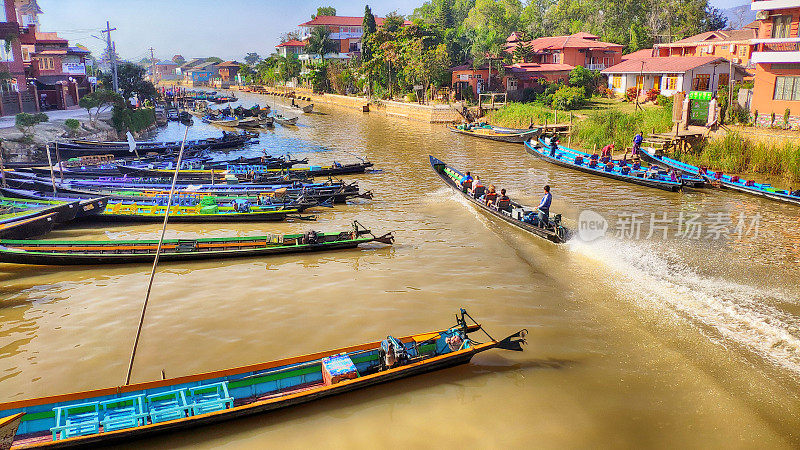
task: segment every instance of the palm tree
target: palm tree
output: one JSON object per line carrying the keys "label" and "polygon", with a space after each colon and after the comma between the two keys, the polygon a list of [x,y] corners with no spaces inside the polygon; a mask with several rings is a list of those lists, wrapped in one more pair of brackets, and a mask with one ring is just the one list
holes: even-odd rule
{"label": "palm tree", "polygon": [[315,55],[319,55],[323,62],[326,54],[336,50],[336,43],[330,39],[330,31],[326,28],[322,26],[318,26],[313,29],[309,38],[309,42],[306,48],[309,54]]}

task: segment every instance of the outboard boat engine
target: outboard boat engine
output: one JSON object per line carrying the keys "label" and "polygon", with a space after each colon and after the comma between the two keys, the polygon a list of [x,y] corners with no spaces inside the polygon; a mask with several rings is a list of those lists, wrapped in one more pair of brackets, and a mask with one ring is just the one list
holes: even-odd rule
{"label": "outboard boat engine", "polygon": [[379,353],[381,365],[381,370],[389,369],[403,365],[407,363],[409,359],[409,356],[405,347],[399,340],[391,336],[387,336],[387,338],[381,342]]}

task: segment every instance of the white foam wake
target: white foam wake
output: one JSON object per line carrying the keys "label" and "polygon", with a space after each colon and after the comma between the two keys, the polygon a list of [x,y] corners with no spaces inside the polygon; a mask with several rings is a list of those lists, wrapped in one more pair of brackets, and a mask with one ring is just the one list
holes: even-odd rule
{"label": "white foam wake", "polygon": [[735,342],[774,364],[789,370],[795,376],[800,376],[800,324],[799,319],[771,305],[780,302],[795,303],[794,299],[781,292],[771,291],[726,280],[702,275],[682,264],[671,261],[642,243],[605,239],[591,243],[576,241],[570,243],[571,250],[605,265],[606,269],[614,272],[614,279],[619,281],[625,296],[633,300],[639,307],[670,312],[712,329],[722,338]]}

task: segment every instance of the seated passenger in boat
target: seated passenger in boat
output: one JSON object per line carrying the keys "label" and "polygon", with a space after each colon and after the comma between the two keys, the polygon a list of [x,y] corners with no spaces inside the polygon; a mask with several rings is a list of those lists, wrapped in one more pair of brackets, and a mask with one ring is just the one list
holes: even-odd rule
{"label": "seated passenger in boat", "polygon": [[552,196],[550,192],[550,185],[545,185],[543,189],[544,190],[544,194],[537,209],[538,217],[538,226],[546,229],[549,224],[549,210],[552,200]]}
{"label": "seated passenger in boat", "polygon": [[604,168],[606,172],[612,172],[614,168],[614,163],[612,160],[608,160],[605,164],[605,168]]}
{"label": "seated passenger in boat", "polygon": [[472,194],[474,198],[479,198],[484,194],[486,190],[480,179],[480,177],[476,176],[471,190],[471,194]]}
{"label": "seated passenger in boat", "polygon": [[498,195],[496,191],[496,187],[492,184],[489,188],[488,192],[485,194],[484,198],[486,205],[491,206],[493,206],[497,199]]}
{"label": "seated passenger in boat", "polygon": [[613,143],[607,145],[601,149],[601,157],[604,158],[610,158],[613,150],[614,148],[614,144]]}
{"label": "seated passenger in boat", "polygon": [[511,202],[510,198],[506,194],[506,189],[503,188],[497,201],[497,209],[500,211],[509,211],[510,213],[511,207]]}
{"label": "seated passenger in boat", "polygon": [[471,189],[473,181],[473,179],[470,172],[468,171],[467,171],[465,176],[462,178],[461,183],[462,189],[463,187],[466,191],[467,190]]}

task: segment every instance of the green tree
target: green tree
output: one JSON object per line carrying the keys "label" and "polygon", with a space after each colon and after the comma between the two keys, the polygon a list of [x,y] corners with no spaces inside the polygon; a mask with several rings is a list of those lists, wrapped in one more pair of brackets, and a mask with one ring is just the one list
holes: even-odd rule
{"label": "green tree", "polygon": [[579,65],[571,70],[569,76],[569,85],[573,87],[580,87],[584,89],[584,95],[589,98],[597,89],[600,78],[600,72],[598,71],[589,70]]}
{"label": "green tree", "polygon": [[205,62],[211,62],[217,64],[224,62],[222,61],[224,60],[218,57],[209,57],[205,59]]}
{"label": "green tree", "polygon": [[287,82],[300,75],[301,65],[297,55],[291,54],[285,57],[281,56],[276,56],[277,60],[278,76],[281,81]]}
{"label": "green tree", "polygon": [[452,0],[441,0],[441,1],[436,9],[436,22],[440,28],[444,30],[449,29],[454,27],[453,7]]}
{"label": "green tree", "polygon": [[386,15],[383,22],[382,27],[384,30],[390,33],[397,33],[402,29],[405,22],[405,18],[401,15],[394,11]]}
{"label": "green tree", "polygon": [[317,26],[312,29],[306,50],[309,54],[315,55],[319,55],[323,63],[326,54],[336,51],[336,44],[330,37],[330,31],[326,28],[322,26]]}
{"label": "green tree", "polygon": [[[118,86],[123,97],[126,101],[136,95],[140,101],[151,100],[155,98],[157,92],[154,86],[151,82],[144,80],[146,69],[135,64],[126,62],[118,65]],[[112,78],[110,73],[105,73],[101,78],[102,85],[106,87],[112,86]]]}
{"label": "green tree", "polygon": [[[423,39],[417,39],[407,46],[407,51],[410,56],[407,62],[407,70],[412,79],[416,82],[420,82],[423,86],[424,92],[428,92],[433,82],[441,79],[443,74],[448,73],[449,63],[449,57],[447,54],[446,46],[442,43],[426,48],[425,44]],[[427,102],[427,94],[424,101]]]}
{"label": "green tree", "polygon": [[245,63],[251,66],[253,66],[257,64],[261,59],[260,55],[257,54],[259,53],[253,52],[249,52],[244,58]]}
{"label": "green tree", "polygon": [[95,126],[99,114],[109,109],[116,104],[123,103],[123,97],[110,90],[104,89],[100,89],[83,96],[79,101],[79,106],[87,110],[91,126]]}
{"label": "green tree", "polygon": [[321,16],[336,16],[337,12],[335,7],[329,6],[324,6],[322,7],[318,7],[317,10],[316,14],[312,15],[311,18],[313,21],[316,17]]}
{"label": "green tree", "polygon": [[365,7],[364,19],[363,17],[362,26],[364,35],[368,35],[373,33],[377,31],[377,27],[375,17],[370,8],[368,4]]}

